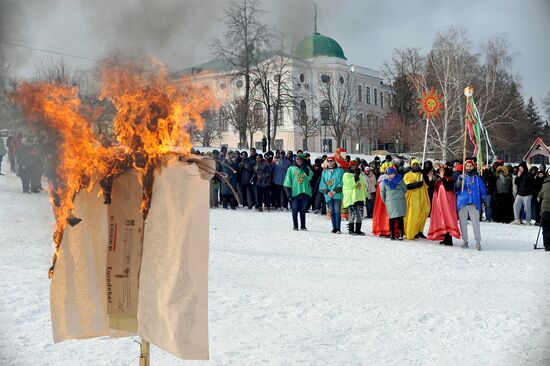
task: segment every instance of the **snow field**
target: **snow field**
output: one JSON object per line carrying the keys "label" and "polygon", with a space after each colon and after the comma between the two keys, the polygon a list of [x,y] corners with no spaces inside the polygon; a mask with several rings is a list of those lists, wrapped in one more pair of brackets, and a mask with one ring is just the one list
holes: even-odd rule
{"label": "snow field", "polygon": [[[482,252],[460,248],[457,239],[453,248],[425,240],[399,242],[370,235],[370,219],[364,222],[365,237],[331,234],[327,216],[307,215],[309,232],[292,232],[290,213],[215,209],[210,213],[210,338],[211,360],[206,362],[180,360],[152,345],[152,365],[544,365],[550,364],[550,253],[531,249],[539,227],[482,223]],[[22,194],[17,176],[0,176],[0,249],[0,365],[138,365],[139,351],[136,338],[78,340],[52,344],[49,311],[49,282],[47,275],[51,253],[53,218],[47,194]]]}

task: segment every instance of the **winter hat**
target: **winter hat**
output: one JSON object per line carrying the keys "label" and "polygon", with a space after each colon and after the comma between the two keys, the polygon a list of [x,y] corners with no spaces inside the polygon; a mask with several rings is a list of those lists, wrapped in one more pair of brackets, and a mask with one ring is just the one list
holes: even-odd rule
{"label": "winter hat", "polygon": [[296,155],[296,159],[300,158],[300,159],[304,160],[306,159],[306,155],[302,153]]}
{"label": "winter hat", "polygon": [[393,167],[388,167],[386,170],[386,174],[391,175],[389,174],[394,174],[396,173],[396,169]]}
{"label": "winter hat", "polygon": [[364,169],[365,173],[373,170],[372,169],[370,166],[366,166]]}
{"label": "winter hat", "polygon": [[466,159],[465,165],[470,164],[475,167],[475,164],[473,160],[472,159],[468,159],[467,161]]}
{"label": "winter hat", "polygon": [[332,154],[327,156],[327,160],[330,159],[335,160],[335,156]]}
{"label": "winter hat", "polygon": [[412,165],[416,164],[420,165],[420,162],[416,159],[412,159],[411,161],[411,165],[410,163],[411,167]]}
{"label": "winter hat", "polygon": [[357,165],[357,161],[353,160],[352,159],[349,163],[350,167],[351,166]]}

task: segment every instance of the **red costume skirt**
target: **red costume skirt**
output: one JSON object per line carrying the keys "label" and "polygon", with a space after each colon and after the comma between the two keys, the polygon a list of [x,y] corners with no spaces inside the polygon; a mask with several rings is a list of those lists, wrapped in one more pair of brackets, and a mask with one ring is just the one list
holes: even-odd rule
{"label": "red costume skirt", "polygon": [[446,191],[443,184],[438,184],[434,191],[428,237],[429,240],[443,240],[446,233],[448,233],[453,237],[460,239],[460,233],[458,225],[458,219],[456,205],[456,194],[452,191]]}

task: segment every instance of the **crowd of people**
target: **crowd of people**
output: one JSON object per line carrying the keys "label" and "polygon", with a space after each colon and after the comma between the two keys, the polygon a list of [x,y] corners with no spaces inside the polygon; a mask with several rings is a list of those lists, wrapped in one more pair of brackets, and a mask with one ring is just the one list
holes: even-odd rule
{"label": "crowd of people", "polygon": [[[259,212],[276,210],[281,211],[292,211],[293,230],[307,230],[306,213],[329,214],[333,233],[340,235],[342,218],[347,220],[347,232],[351,235],[366,235],[362,230],[363,218],[372,218],[372,234],[396,240],[424,238],[437,241],[442,245],[453,245],[452,237],[462,240],[462,247],[467,248],[469,244],[468,221],[472,224],[476,250],[481,250],[480,221],[507,223],[522,225],[542,225],[545,250],[550,251],[550,186],[545,165],[528,167],[525,161],[515,167],[500,160],[483,166],[479,173],[476,158],[448,162],[426,161],[422,164],[416,158],[406,162],[388,155],[382,162],[378,156],[371,163],[359,158],[353,159],[348,155],[325,155],[313,160],[310,154],[302,151],[269,151],[260,154],[253,148],[249,152],[229,151],[224,147],[211,153],[217,164],[218,175],[211,180],[210,208],[237,209],[239,201],[243,208],[254,209]],[[430,221],[427,237],[423,231],[429,216]]]}
{"label": "crowd of people", "polygon": [[[481,250],[480,220],[521,225],[541,225],[545,250],[550,251],[550,182],[545,165],[528,167],[525,161],[515,167],[500,160],[486,165],[478,172],[476,159],[456,160],[451,162],[425,161],[422,165],[416,158],[406,162],[388,155],[382,162],[378,156],[369,162],[359,158],[354,159],[344,153],[327,154],[313,160],[309,153],[301,151],[268,151],[263,154],[252,148],[248,151],[229,151],[224,147],[211,152],[218,173],[210,181],[210,208],[222,207],[236,210],[239,206],[260,212],[273,210],[292,211],[293,230],[306,230],[306,212],[330,216],[333,234],[341,234],[342,219],[347,220],[347,232],[351,235],[366,235],[362,230],[363,218],[372,218],[372,234],[396,240],[423,238],[438,241],[443,245],[453,245],[453,238],[462,239],[462,246],[466,248],[469,240],[467,228],[468,219],[472,224],[476,249]],[[40,193],[43,189],[41,182],[43,175],[55,182],[55,156],[49,152],[44,136],[26,136],[20,133],[0,139],[0,176],[3,158],[7,154],[9,169],[20,177],[23,193]],[[428,233],[424,236],[424,229],[428,216],[430,221]]]}
{"label": "crowd of people", "polygon": [[17,174],[21,181],[23,193],[39,193],[44,190],[42,186],[42,176],[55,175],[55,168],[52,163],[48,163],[49,157],[46,139],[43,135],[30,136],[20,132],[9,135],[6,140],[0,137],[0,175],[5,175],[2,172],[2,164],[3,158],[6,153],[10,171]]}

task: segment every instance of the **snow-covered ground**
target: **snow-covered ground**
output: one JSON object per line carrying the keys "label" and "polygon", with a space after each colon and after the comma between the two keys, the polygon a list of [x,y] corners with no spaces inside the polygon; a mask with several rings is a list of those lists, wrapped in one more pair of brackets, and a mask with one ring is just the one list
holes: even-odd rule
{"label": "snow-covered ground", "polygon": [[[362,237],[330,234],[326,217],[308,215],[308,232],[292,232],[290,213],[262,212],[211,210],[210,311],[210,338],[211,358],[210,362],[182,361],[153,346],[151,365],[496,365],[550,365],[550,253],[532,250],[538,228],[482,223],[483,251],[440,246],[426,240],[395,242],[370,236]],[[51,253],[50,242],[53,220],[47,194],[22,194],[16,176],[0,176],[0,365],[138,365],[139,347],[132,338],[79,340],[52,344],[49,312],[49,282],[47,275]],[[371,231],[367,220],[365,231]]]}

